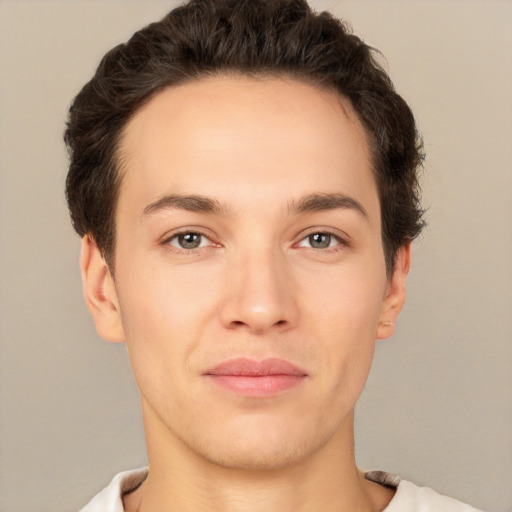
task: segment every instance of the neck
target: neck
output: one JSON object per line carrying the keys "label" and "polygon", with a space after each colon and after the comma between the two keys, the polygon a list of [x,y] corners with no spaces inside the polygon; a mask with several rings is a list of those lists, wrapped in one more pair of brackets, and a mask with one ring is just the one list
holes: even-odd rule
{"label": "neck", "polygon": [[139,489],[125,498],[125,512],[144,512],[158,510],[189,512],[263,512],[349,511],[354,512],[381,511],[386,507],[393,495],[392,491],[366,480],[356,466],[354,456],[353,419],[352,415],[321,449],[297,462],[280,468],[259,470],[224,467],[204,459],[166,431],[165,435],[145,419],[149,466],[150,470],[148,477]]}

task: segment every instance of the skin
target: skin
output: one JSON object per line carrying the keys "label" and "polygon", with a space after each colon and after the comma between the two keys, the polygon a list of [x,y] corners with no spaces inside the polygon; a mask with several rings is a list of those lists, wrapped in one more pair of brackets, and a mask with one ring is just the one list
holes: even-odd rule
{"label": "skin", "polygon": [[[92,238],[83,238],[82,269],[86,300],[100,335],[111,342],[126,342],[141,397],[150,472],[143,486],[125,498],[125,510],[207,511],[380,511],[391,501],[392,491],[365,480],[354,461],[353,409],[368,376],[376,341],[390,336],[405,299],[405,283],[410,261],[409,245],[399,250],[393,275],[387,275],[381,237],[381,214],[366,134],[348,100],[332,92],[283,78],[256,79],[239,76],[217,76],[165,89],[152,98],[126,125],[120,151],[123,176],[116,216],[115,281]],[[243,396],[213,384],[203,373],[216,365],[234,357],[285,359],[304,370],[308,377],[290,389],[264,397]],[[349,201],[328,201],[317,211],[306,205],[312,194],[342,196]],[[197,210],[197,203],[175,199],[191,195],[209,199],[218,208],[214,211]],[[177,233],[200,232],[197,249],[182,248]],[[321,248],[310,235],[320,233]]]}

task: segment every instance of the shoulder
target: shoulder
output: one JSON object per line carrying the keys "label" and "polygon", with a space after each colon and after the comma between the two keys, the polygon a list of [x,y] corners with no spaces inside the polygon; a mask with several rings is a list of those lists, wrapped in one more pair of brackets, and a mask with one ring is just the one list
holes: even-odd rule
{"label": "shoulder", "polygon": [[471,506],[444,495],[439,494],[429,487],[421,487],[401,478],[382,471],[373,471],[365,474],[366,478],[377,483],[397,489],[395,495],[383,512],[483,512]]}
{"label": "shoulder", "polygon": [[[396,489],[395,495],[383,512],[482,512],[475,508],[449,497],[442,495],[427,487],[421,487],[394,475],[381,471],[373,471],[364,474],[367,479],[390,488]],[[109,485],[93,498],[80,512],[123,512],[122,496],[138,488],[146,478],[148,473],[147,467],[117,474],[112,480]]]}
{"label": "shoulder", "polygon": [[123,512],[122,496],[138,488],[146,478],[148,473],[147,467],[135,470],[127,471],[117,474],[112,480],[109,485],[93,498],[80,512]]}

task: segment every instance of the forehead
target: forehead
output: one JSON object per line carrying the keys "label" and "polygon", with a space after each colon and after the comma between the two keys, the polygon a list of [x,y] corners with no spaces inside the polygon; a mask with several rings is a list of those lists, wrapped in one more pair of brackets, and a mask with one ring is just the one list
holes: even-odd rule
{"label": "forehead", "polygon": [[123,177],[119,201],[127,200],[133,206],[137,197],[144,197],[146,205],[165,193],[182,194],[201,194],[234,201],[244,196],[266,202],[272,197],[288,203],[309,192],[339,192],[358,195],[360,200],[370,199],[375,203],[375,189],[370,152],[365,130],[348,100],[335,92],[290,79],[278,78],[257,79],[238,76],[216,76],[166,88],[154,96],[126,125],[120,149]]}

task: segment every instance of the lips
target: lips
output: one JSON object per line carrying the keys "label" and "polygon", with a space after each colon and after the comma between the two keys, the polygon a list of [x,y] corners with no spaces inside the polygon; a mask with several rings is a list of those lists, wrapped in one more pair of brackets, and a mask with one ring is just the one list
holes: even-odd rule
{"label": "lips", "polygon": [[238,358],[223,362],[204,374],[216,385],[241,395],[262,397],[274,395],[299,385],[307,376],[306,372],[285,360],[273,358],[257,361],[246,358]]}

